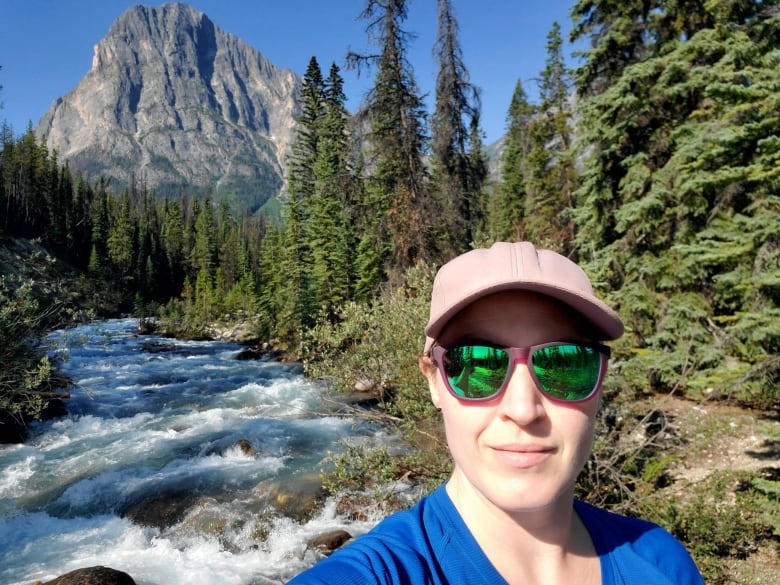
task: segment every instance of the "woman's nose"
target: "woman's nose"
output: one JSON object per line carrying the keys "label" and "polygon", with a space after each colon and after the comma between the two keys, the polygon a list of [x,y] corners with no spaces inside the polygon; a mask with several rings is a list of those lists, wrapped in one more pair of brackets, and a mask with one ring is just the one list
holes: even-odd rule
{"label": "woman's nose", "polygon": [[501,398],[499,407],[501,416],[507,419],[511,419],[519,425],[527,425],[544,416],[544,406],[541,394],[537,388],[535,382],[525,361],[516,361],[505,391]]}

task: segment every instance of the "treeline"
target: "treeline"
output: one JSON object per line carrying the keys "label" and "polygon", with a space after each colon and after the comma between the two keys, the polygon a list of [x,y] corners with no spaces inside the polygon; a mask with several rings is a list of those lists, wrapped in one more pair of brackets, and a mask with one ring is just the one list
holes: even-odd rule
{"label": "treeline", "polygon": [[149,313],[164,305],[163,315],[195,331],[225,314],[253,316],[258,336],[294,345],[315,322],[339,323],[342,304],[353,301],[369,306],[385,291],[400,287],[410,267],[439,264],[470,247],[502,239],[528,239],[566,254],[581,262],[626,321],[627,335],[618,343],[616,365],[632,388],[741,395],[769,405],[778,399],[780,328],[780,24],[778,0],[612,2],[583,0],[572,5],[572,39],[591,41],[577,70],[566,68],[560,27],[556,23],[548,34],[546,63],[538,78],[538,99],[531,101],[519,80],[508,108],[507,132],[501,144],[500,178],[492,183],[481,138],[479,89],[470,84],[451,1],[439,0],[435,55],[438,62],[434,112],[426,112],[407,53],[413,35],[404,28],[409,0],[367,0],[361,17],[377,50],[371,55],[349,54],[346,66],[372,69],[375,82],[357,115],[347,113],[340,69],[334,63],[325,76],[313,56],[305,73],[297,133],[289,161],[281,224],[234,213],[222,202],[187,197],[158,199],[138,181],[117,195],[100,179],[94,184],[74,175],[36,140],[31,128],[18,140],[4,127],[0,163],[0,227],[8,234],[39,239],[83,271],[96,295],[116,290],[118,307]]}
{"label": "treeline", "polygon": [[[549,35],[547,65],[540,78],[540,105],[512,104],[503,160],[504,178],[497,186],[489,180],[489,163],[482,140],[480,90],[470,83],[458,37],[458,24],[450,2],[438,1],[438,33],[433,51],[438,63],[434,112],[426,113],[407,54],[411,33],[403,28],[409,2],[369,2],[361,16],[368,23],[366,31],[377,47],[376,55],[348,54],[348,67],[375,67],[375,82],[357,116],[350,118],[344,106],[343,81],[335,63],[326,77],[313,57],[304,76],[302,112],[289,166],[289,195],[283,210],[284,224],[269,229],[262,261],[275,264],[261,271],[268,276],[260,292],[265,313],[277,315],[269,334],[295,340],[318,320],[337,322],[339,309],[347,300],[370,304],[382,291],[402,286],[406,271],[421,264],[438,265],[473,247],[500,239],[527,238],[556,249],[567,248],[575,230],[573,221],[561,219],[561,210],[572,207],[576,179],[573,140],[570,72],[565,68],[560,29],[557,23]],[[535,210],[526,218],[522,206]]]}
{"label": "treeline", "polygon": [[93,308],[108,314],[124,312],[147,314],[156,306],[178,298],[204,310],[197,323],[204,323],[218,311],[249,310],[254,299],[257,269],[263,232],[263,220],[244,214],[237,218],[225,202],[214,203],[207,195],[204,199],[193,198],[184,193],[177,199],[160,199],[135,180],[119,194],[111,194],[109,185],[101,179],[92,184],[79,174],[72,174],[67,164],[60,165],[56,153],[51,153],[30,128],[16,140],[6,125],[2,134],[2,155],[0,159],[0,204],[3,210],[0,227],[6,236],[40,240],[49,251],[82,272],[85,281],[83,292],[90,297],[84,301]]}

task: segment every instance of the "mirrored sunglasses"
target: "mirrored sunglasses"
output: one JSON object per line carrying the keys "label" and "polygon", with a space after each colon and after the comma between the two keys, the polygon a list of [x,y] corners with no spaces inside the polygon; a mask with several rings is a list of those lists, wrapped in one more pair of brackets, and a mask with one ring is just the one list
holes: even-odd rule
{"label": "mirrored sunglasses", "polygon": [[525,347],[498,347],[486,344],[466,344],[447,347],[437,345],[432,348],[432,356],[440,371],[448,389],[456,398],[466,401],[484,401],[492,399],[504,391],[518,362],[526,363],[536,385],[543,394],[555,401],[574,402],[587,400],[595,395],[602,382],[611,352],[610,347],[597,343],[575,342],[553,342]]}

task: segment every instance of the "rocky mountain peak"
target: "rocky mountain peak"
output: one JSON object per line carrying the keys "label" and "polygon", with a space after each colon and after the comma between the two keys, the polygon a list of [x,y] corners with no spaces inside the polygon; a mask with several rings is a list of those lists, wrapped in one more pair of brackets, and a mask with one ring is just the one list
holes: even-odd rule
{"label": "rocky mountain peak", "polygon": [[188,187],[228,194],[254,210],[283,189],[284,157],[290,145],[301,80],[295,73],[275,67],[257,50],[215,25],[206,15],[185,4],[173,3],[159,7],[133,6],[114,22],[105,38],[95,46],[92,68],[70,93],[56,100],[37,126],[37,131],[72,169],[84,171],[92,180],[102,174],[121,186],[134,180],[164,194]]}

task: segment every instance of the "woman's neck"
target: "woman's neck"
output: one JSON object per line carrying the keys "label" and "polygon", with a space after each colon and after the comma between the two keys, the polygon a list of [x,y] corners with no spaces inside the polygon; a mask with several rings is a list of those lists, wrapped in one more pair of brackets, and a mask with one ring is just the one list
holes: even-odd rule
{"label": "woman's neck", "polygon": [[515,510],[505,510],[495,505],[482,494],[461,474],[456,471],[446,487],[449,496],[472,534],[490,561],[508,583],[540,584],[551,585],[561,583],[600,584],[599,560],[587,529],[573,509],[573,488],[567,493],[553,499],[547,507],[528,510],[519,508]]}

